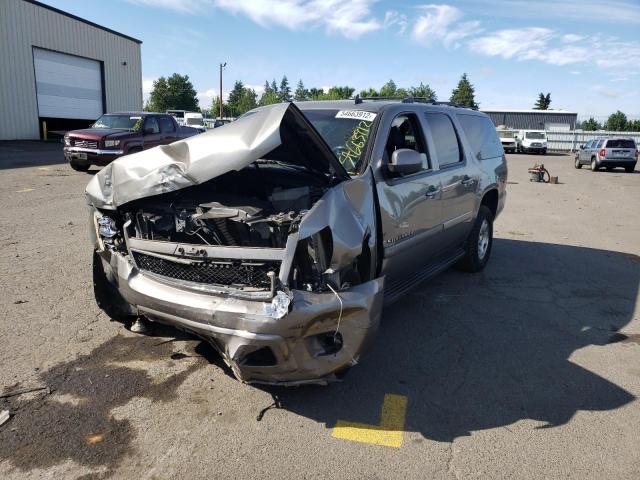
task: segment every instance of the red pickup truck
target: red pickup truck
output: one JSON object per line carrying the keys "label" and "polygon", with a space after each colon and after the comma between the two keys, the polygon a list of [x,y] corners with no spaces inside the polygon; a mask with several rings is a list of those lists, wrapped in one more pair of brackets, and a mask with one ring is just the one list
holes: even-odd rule
{"label": "red pickup truck", "polygon": [[105,166],[118,157],[160,145],[168,144],[200,133],[196,128],[180,126],[173,117],[167,114],[148,112],[124,112],[118,113],[103,114],[89,129],[76,130],[67,132],[64,137],[64,156],[74,170],[81,171],[87,171],[91,165]]}

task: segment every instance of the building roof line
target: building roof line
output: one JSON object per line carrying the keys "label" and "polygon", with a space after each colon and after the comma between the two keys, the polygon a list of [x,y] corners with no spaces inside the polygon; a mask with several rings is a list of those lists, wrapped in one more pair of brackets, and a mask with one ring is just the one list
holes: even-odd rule
{"label": "building roof line", "polygon": [[522,113],[545,114],[558,114],[573,115],[577,115],[577,112],[573,112],[564,110],[548,110],[526,109],[481,109],[480,111],[484,113]]}
{"label": "building roof line", "polygon": [[49,10],[65,16],[81,22],[124,38],[135,42],[142,45],[142,41],[133,37],[124,34],[103,26],[87,20],[49,5],[40,2],[36,0],[23,0],[23,1]]}

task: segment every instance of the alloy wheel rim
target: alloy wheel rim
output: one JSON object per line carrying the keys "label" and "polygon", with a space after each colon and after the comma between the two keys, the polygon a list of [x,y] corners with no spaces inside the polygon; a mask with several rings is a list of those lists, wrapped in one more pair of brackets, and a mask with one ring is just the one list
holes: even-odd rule
{"label": "alloy wheel rim", "polygon": [[489,225],[486,219],[482,223],[480,229],[478,237],[478,256],[480,260],[483,260],[488,250],[490,238],[489,237]]}

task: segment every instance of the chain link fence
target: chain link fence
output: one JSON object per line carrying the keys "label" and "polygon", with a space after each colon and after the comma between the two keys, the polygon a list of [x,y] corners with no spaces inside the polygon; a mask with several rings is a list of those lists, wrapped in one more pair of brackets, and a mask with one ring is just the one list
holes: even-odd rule
{"label": "chain link fence", "polygon": [[636,141],[636,145],[640,144],[640,132],[622,132],[602,131],[566,130],[562,131],[556,130],[546,130],[548,149],[561,152],[572,152],[577,150],[582,145],[595,138],[608,137],[621,137],[632,138]]}

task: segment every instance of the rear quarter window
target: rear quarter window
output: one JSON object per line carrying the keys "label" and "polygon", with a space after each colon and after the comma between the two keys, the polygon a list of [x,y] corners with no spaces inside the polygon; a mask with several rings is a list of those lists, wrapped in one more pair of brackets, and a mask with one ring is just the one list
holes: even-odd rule
{"label": "rear quarter window", "polygon": [[606,148],[621,148],[632,149],[636,148],[636,146],[634,140],[628,139],[613,139],[607,141]]}
{"label": "rear quarter window", "polygon": [[480,160],[498,157],[503,155],[504,151],[497,133],[493,124],[489,118],[476,115],[472,115],[458,114],[457,117],[468,140],[474,155]]}

